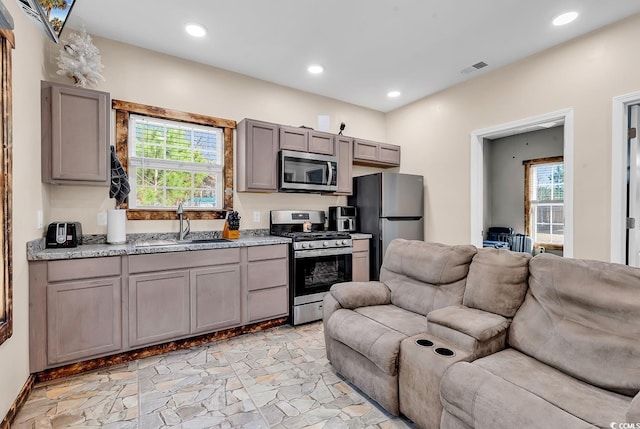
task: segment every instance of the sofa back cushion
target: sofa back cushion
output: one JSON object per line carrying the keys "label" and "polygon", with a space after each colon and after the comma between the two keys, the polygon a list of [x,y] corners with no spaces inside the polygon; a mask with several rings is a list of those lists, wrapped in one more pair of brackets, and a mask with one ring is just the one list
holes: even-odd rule
{"label": "sofa back cushion", "polygon": [[391,291],[391,303],[397,306],[426,316],[432,310],[452,305],[461,304],[470,263],[477,250],[473,245],[462,245],[452,246],[443,244],[412,240],[397,239],[392,241],[388,247],[380,273],[380,280],[386,284]]}
{"label": "sofa back cushion", "polygon": [[509,345],[553,367],[593,385],[627,395],[635,395],[640,389],[640,330],[640,269],[611,263],[563,258],[547,254],[540,254],[530,261],[529,289],[524,302],[514,317],[509,333]]}
{"label": "sofa back cushion", "polygon": [[492,248],[479,249],[470,266],[463,301],[463,305],[501,315],[509,318],[513,317],[523,301],[527,290],[528,269],[530,254]]}

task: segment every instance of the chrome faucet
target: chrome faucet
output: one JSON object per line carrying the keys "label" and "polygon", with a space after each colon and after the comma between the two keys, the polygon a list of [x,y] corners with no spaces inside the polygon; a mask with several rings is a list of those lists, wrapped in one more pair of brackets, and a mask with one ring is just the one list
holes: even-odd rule
{"label": "chrome faucet", "polygon": [[[180,201],[177,208],[177,213],[179,220],[179,241],[183,241],[190,231],[190,221],[188,218],[184,218],[183,213],[184,213],[183,209],[183,205],[182,201]],[[187,225],[186,228],[183,228],[183,220],[186,220]]]}

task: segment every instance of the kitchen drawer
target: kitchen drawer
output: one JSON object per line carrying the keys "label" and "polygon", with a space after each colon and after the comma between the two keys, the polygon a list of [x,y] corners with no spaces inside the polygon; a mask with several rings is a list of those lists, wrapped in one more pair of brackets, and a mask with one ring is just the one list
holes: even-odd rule
{"label": "kitchen drawer", "polygon": [[249,293],[248,300],[248,314],[249,322],[253,322],[287,315],[289,310],[288,295],[288,288],[285,286],[262,290]]}
{"label": "kitchen drawer", "polygon": [[251,291],[279,286],[287,286],[288,269],[288,265],[285,259],[274,259],[276,260],[271,260],[252,262],[248,265],[248,273],[247,277],[248,281],[248,290]]}
{"label": "kitchen drawer", "polygon": [[195,251],[174,252],[142,255],[133,255],[129,257],[129,273],[134,273],[151,272],[161,270],[181,269],[195,267],[228,264],[240,262],[240,248],[227,248],[225,249],[218,249]]}
{"label": "kitchen drawer", "polygon": [[288,245],[284,244],[279,245],[257,246],[248,247],[248,261],[253,261],[286,258],[288,254]]}
{"label": "kitchen drawer", "polygon": [[119,276],[121,272],[121,261],[120,257],[105,257],[103,258],[93,258],[52,261],[47,264],[49,282],[85,279],[86,278],[91,278],[115,276]]}

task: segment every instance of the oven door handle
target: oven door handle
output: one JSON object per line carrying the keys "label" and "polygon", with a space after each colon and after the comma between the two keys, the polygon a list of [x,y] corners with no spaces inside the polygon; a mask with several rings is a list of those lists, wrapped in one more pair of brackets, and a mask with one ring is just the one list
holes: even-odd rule
{"label": "oven door handle", "polygon": [[297,251],[294,252],[294,257],[295,259],[316,257],[331,256],[348,255],[352,254],[352,247],[345,247],[343,248],[321,249],[317,249]]}

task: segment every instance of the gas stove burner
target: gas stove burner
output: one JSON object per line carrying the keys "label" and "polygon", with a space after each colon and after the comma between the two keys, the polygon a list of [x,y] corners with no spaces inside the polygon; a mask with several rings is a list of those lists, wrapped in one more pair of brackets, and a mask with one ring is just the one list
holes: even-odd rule
{"label": "gas stove burner", "polygon": [[298,231],[287,231],[281,232],[275,231],[271,233],[274,235],[282,236],[293,239],[295,241],[311,241],[318,240],[341,239],[350,239],[350,234],[341,232],[331,231],[300,232]]}

